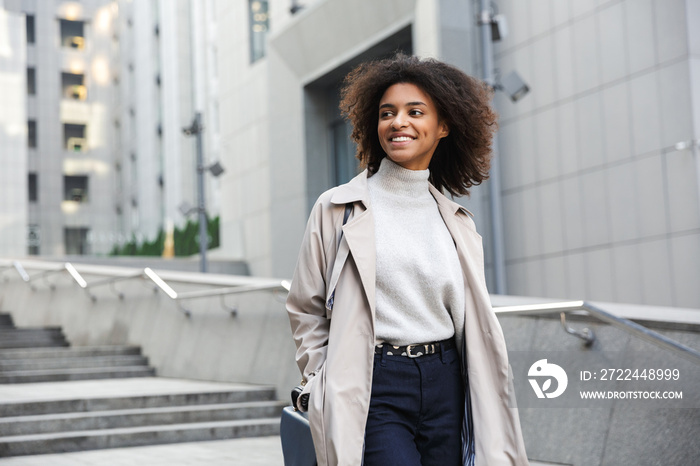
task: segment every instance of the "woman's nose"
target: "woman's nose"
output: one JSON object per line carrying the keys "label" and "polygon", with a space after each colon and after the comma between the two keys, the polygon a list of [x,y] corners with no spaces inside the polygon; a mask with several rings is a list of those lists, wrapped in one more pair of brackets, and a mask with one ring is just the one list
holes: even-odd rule
{"label": "woman's nose", "polygon": [[398,113],[392,122],[392,129],[398,129],[403,128],[405,127],[407,123],[407,119],[403,115],[399,114]]}

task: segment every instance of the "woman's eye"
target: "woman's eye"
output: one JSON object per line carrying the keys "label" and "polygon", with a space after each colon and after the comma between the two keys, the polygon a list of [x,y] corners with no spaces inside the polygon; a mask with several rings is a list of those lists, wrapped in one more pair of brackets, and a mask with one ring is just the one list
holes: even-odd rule
{"label": "woman's eye", "polygon": [[424,113],[421,111],[416,109],[409,111],[409,114],[413,116],[421,115]]}
{"label": "woman's eye", "polygon": [[383,118],[387,117],[392,115],[392,113],[388,111],[385,111],[380,113],[380,117]]}

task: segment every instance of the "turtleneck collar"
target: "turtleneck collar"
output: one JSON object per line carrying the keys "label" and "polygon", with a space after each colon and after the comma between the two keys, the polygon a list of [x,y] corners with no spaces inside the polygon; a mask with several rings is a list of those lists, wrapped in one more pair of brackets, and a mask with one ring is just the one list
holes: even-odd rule
{"label": "turtleneck collar", "polygon": [[390,193],[398,195],[416,198],[429,195],[429,169],[421,170],[415,170],[407,169],[385,157],[381,160],[379,170],[369,179],[371,183]]}

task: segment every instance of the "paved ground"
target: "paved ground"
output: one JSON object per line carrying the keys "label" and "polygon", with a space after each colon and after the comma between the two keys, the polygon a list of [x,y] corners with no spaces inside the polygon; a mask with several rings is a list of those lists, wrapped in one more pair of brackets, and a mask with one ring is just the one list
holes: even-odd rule
{"label": "paved ground", "polygon": [[0,460],[0,465],[5,466],[139,466],[169,466],[173,465],[202,466],[236,465],[245,466],[283,466],[283,460],[279,436],[269,437],[175,444],[88,451],[83,452],[13,457]]}

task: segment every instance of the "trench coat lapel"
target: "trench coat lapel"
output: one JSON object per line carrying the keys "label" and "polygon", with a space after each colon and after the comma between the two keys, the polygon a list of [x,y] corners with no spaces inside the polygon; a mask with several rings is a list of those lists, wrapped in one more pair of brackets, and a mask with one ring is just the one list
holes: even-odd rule
{"label": "trench coat lapel", "polygon": [[[450,200],[433,186],[429,185],[430,190],[436,201],[443,220],[455,243],[466,283],[472,294],[482,291],[477,298],[480,303],[487,303],[490,307],[490,300],[485,289],[485,283],[482,239],[469,218],[459,218],[463,215],[473,216],[469,211],[455,202]],[[481,259],[477,262],[473,259]]]}
{"label": "trench coat lapel", "polygon": [[361,279],[362,285],[368,301],[373,320],[375,315],[376,248],[374,218],[370,207],[369,192],[367,185],[367,171],[365,170],[346,184],[339,186],[332,197],[331,202],[338,205],[344,205],[348,203],[354,203],[353,212],[349,220],[343,227],[343,237],[339,248],[343,248],[342,241],[346,242],[352,258],[355,263]]}

